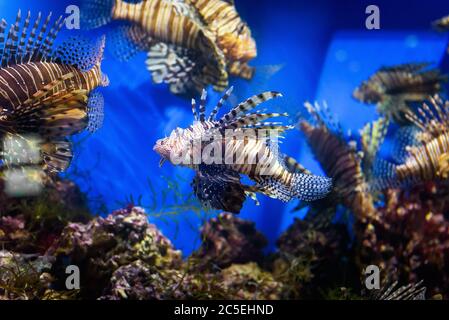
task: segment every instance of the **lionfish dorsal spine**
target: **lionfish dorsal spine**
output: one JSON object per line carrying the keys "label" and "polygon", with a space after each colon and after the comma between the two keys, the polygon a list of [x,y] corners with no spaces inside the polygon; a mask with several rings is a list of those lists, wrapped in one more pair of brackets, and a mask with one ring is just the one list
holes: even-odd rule
{"label": "lionfish dorsal spine", "polygon": [[207,97],[207,91],[204,89],[203,88],[200,100],[199,113],[199,121],[201,122],[205,122],[206,101]]}
{"label": "lionfish dorsal spine", "polygon": [[266,101],[283,96],[281,93],[273,91],[269,91],[262,93],[253,96],[249,98],[235,107],[229,112],[224,115],[219,121],[218,124],[220,127],[224,127],[224,126],[232,121],[241,114],[246,112],[254,108],[260,104]]}
{"label": "lionfish dorsal spine", "polygon": [[219,111],[222,107],[223,105],[231,95],[233,91],[234,87],[232,85],[225,93],[221,99],[219,101],[210,114],[208,121],[214,121]]}

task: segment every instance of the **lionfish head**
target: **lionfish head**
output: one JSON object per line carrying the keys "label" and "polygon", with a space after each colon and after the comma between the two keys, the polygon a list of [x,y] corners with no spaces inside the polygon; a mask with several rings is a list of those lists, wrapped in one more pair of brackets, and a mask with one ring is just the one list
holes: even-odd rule
{"label": "lionfish head", "polygon": [[246,25],[242,25],[239,32],[237,34],[233,33],[227,33],[219,37],[218,41],[219,45],[223,50],[228,58],[233,61],[247,62],[248,61],[255,58],[257,55],[257,48],[256,43],[254,39],[251,35],[251,31]]}
{"label": "lionfish head", "polygon": [[174,153],[178,148],[176,147],[180,145],[180,140],[182,137],[184,129],[178,128],[171,132],[170,136],[157,140],[153,148],[153,150],[161,156],[161,160],[160,165],[162,165],[167,160],[171,161],[171,158],[175,155]]}
{"label": "lionfish head", "polygon": [[376,103],[380,102],[383,98],[383,92],[382,88],[377,85],[373,82],[368,81],[364,81],[360,86],[355,89],[353,93],[353,97],[358,100],[365,103]]}

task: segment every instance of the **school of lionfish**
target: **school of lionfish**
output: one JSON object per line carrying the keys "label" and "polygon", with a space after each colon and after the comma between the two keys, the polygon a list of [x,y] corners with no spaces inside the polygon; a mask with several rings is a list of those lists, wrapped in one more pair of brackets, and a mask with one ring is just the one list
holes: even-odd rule
{"label": "school of lionfish", "polygon": [[[51,15],[32,18],[30,11],[24,16],[20,10],[15,21],[10,27],[4,19],[0,25],[0,134],[4,142],[1,148],[1,166],[3,179],[16,170],[24,172],[28,179],[46,179],[69,168],[73,155],[70,137],[83,131],[95,132],[102,125],[104,102],[100,88],[108,85],[108,77],[100,71],[106,39],[115,56],[125,61],[142,51],[148,54],[147,67],[155,84],[166,83],[172,93],[191,97],[200,93],[199,104],[192,98],[193,124],[187,128],[177,128],[167,137],[157,141],[153,149],[165,160],[193,169],[195,174],[192,184],[193,192],[204,206],[239,214],[247,197],[255,199],[258,193],[286,202],[291,200],[312,201],[327,198],[350,209],[360,219],[376,219],[375,191],[391,187],[406,187],[426,181],[449,178],[449,103],[441,95],[447,77],[427,63],[412,63],[381,68],[354,91],[354,98],[366,104],[376,104],[380,118],[362,128],[359,139],[346,136],[336,120],[332,118],[326,104],[304,103],[309,116],[301,116],[297,126],[265,120],[279,117],[286,118],[287,113],[269,113],[255,110],[262,102],[281,97],[280,93],[271,91],[257,94],[238,104],[222,115],[218,116],[234,89],[229,87],[229,75],[251,80],[256,70],[247,63],[257,56],[256,44],[249,27],[240,17],[232,0],[146,0],[131,3],[120,0],[85,0],[82,10],[82,21],[85,28],[98,28],[111,24],[106,36],[94,41],[79,37],[68,38],[59,45],[53,45],[64,22],[63,16],[51,23]],[[278,142],[285,130],[301,129],[326,176],[315,175],[278,149]],[[391,125],[398,127],[391,159],[382,159],[378,153]],[[225,92],[210,114],[206,114],[207,86]],[[225,158],[229,150],[232,160],[239,156],[243,161],[196,161],[196,152],[203,154],[207,151],[216,160]],[[434,22],[436,27],[443,30],[449,29],[449,17]],[[39,168],[37,177],[24,169],[30,166]],[[246,176],[253,184],[242,183],[242,176]],[[265,173],[265,163],[270,163],[270,174]],[[258,132],[270,132],[262,136]],[[181,157],[181,163],[173,160]]]}

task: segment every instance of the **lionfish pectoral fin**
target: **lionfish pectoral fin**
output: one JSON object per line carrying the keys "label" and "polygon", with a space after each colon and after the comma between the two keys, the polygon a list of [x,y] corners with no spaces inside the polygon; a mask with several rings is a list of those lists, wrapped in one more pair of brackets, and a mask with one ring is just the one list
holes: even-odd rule
{"label": "lionfish pectoral fin", "polygon": [[167,160],[164,158],[162,156],[159,162],[159,167],[162,167],[163,165]]}
{"label": "lionfish pectoral fin", "polygon": [[114,57],[121,61],[126,62],[132,58],[140,52],[149,50],[154,42],[150,36],[140,26],[133,24],[134,25],[124,24],[112,29],[107,33],[108,45],[108,52],[111,52]]}
{"label": "lionfish pectoral fin", "polygon": [[109,23],[112,19],[112,13],[115,0],[83,0],[81,4],[81,23],[84,28],[91,29],[100,27]]}
{"label": "lionfish pectoral fin", "polygon": [[239,213],[246,198],[245,186],[240,181],[239,175],[231,171],[227,171],[226,169],[220,169],[219,166],[203,166],[201,170],[196,172],[192,185],[196,196],[204,206],[237,214]]}
{"label": "lionfish pectoral fin", "polygon": [[88,122],[87,126],[87,130],[92,133],[96,131],[102,127],[104,119],[104,98],[101,92],[100,93],[98,89],[94,89],[96,90],[91,91],[89,95],[87,106]]}
{"label": "lionfish pectoral fin", "polygon": [[373,172],[372,177],[368,183],[369,190],[376,191],[388,188],[394,188],[400,185],[397,175],[396,170],[396,165],[390,162],[380,158],[375,158],[373,166]]}
{"label": "lionfish pectoral fin", "polygon": [[91,70],[95,66],[100,64],[103,56],[105,45],[105,36],[103,36],[94,41],[86,37],[80,36],[72,36],[59,45],[53,55],[52,59],[60,63],[73,66],[84,72]]}
{"label": "lionfish pectoral fin", "polygon": [[148,57],[146,62],[147,68],[151,74],[153,82],[157,84],[162,83],[167,83],[170,87],[171,92],[178,94],[185,94],[191,91],[194,93],[200,92],[201,88],[206,85],[206,83],[202,83],[200,78],[194,75],[199,72],[196,68],[196,63],[190,58],[188,50],[174,45],[159,42],[153,45],[152,45],[148,52]]}
{"label": "lionfish pectoral fin", "polygon": [[409,155],[408,147],[418,146],[419,144],[418,135],[420,131],[416,126],[413,125],[409,126],[404,126],[399,128],[395,134],[395,137],[393,141],[392,152],[392,156],[394,160],[399,163],[404,163]]}
{"label": "lionfish pectoral fin", "polygon": [[41,144],[41,150],[44,166],[43,165],[44,171],[51,173],[56,173],[65,171],[69,166],[73,158],[72,147],[71,143],[66,139],[53,139],[45,142]]}

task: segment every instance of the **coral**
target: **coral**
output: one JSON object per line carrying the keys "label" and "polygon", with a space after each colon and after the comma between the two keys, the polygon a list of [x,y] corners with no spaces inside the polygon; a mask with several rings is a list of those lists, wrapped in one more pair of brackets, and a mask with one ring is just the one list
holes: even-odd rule
{"label": "coral", "polygon": [[138,260],[153,267],[164,268],[177,268],[181,263],[181,252],[174,249],[170,241],[152,224],[148,223],[148,216],[142,208],[132,206],[125,209],[115,211],[105,218],[98,217],[86,224],[76,223],[70,223],[63,231],[59,239],[48,249],[47,254],[57,257],[59,269],[54,271],[61,273],[66,264],[73,264],[79,267],[83,276],[82,281],[83,293],[95,298],[107,284],[113,273],[119,268]]}
{"label": "coral", "polygon": [[228,293],[227,295],[229,299],[279,299],[282,287],[281,284],[274,279],[271,273],[263,271],[254,262],[241,265],[235,264],[226,269],[221,272],[222,282],[223,280],[223,286]]}
{"label": "coral", "polygon": [[[69,221],[76,222],[76,221],[85,222],[91,218],[84,195],[72,181],[57,178],[47,180],[43,193],[36,197],[10,198],[0,191],[0,242],[4,248],[12,251],[28,253],[38,253],[43,254],[58,236]],[[3,188],[0,184],[0,190]]]}
{"label": "coral", "polygon": [[195,268],[203,269],[220,268],[224,268],[229,266],[234,263],[261,262],[263,258],[263,249],[267,244],[267,240],[261,233],[257,231],[253,222],[243,220],[230,213],[222,213],[217,217],[211,219],[205,223],[201,230],[202,243],[200,248],[192,255],[191,259],[197,260],[194,264]]}
{"label": "coral", "polygon": [[356,287],[354,278],[359,274],[351,260],[353,254],[350,247],[351,241],[346,227],[341,224],[331,223],[330,218],[333,213],[324,211],[316,215],[310,212],[304,220],[296,219],[286,232],[282,234],[277,243],[279,249],[274,256],[272,266],[274,277],[284,284],[283,293],[283,298],[323,298],[324,291],[350,284]]}
{"label": "coral", "polygon": [[13,299],[18,300],[43,299],[70,299],[75,297],[76,291],[69,292],[65,291],[57,292],[51,289],[52,276],[49,274],[53,261],[52,257],[44,256],[19,254],[3,250],[0,253],[0,300],[9,300]]}
{"label": "coral", "polygon": [[356,224],[357,243],[360,247],[360,261],[362,265],[374,264],[378,265],[389,274],[397,274],[396,278],[391,279],[409,283],[424,280],[424,285],[428,288],[430,296],[441,293],[448,299],[449,278],[447,271],[449,267],[449,223],[447,214],[449,207],[449,189],[447,185],[433,183],[414,188],[408,192],[406,191],[390,189],[385,192],[385,204],[379,208],[379,216],[377,220],[367,224]]}

